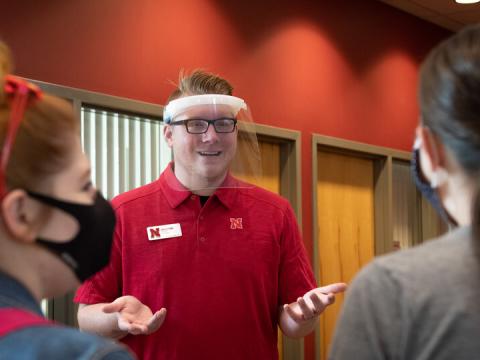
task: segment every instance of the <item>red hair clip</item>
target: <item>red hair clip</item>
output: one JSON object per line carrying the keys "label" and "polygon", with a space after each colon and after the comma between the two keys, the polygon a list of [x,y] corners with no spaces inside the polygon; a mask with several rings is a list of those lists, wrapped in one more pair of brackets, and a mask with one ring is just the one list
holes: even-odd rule
{"label": "red hair clip", "polygon": [[6,194],[6,186],[5,182],[6,174],[6,170],[11,151],[16,137],[17,131],[23,118],[25,110],[29,103],[29,101],[35,101],[41,99],[42,95],[42,92],[39,87],[22,79],[8,74],[5,78],[4,91],[10,99],[10,117],[7,126],[7,130],[1,151],[0,158],[0,199]]}

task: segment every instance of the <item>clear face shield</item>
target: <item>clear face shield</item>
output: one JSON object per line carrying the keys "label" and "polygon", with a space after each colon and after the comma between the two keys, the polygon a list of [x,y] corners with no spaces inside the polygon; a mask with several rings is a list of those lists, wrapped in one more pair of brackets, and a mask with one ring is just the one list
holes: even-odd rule
{"label": "clear face shield", "polygon": [[181,191],[191,191],[202,195],[202,191],[209,193],[218,188],[227,188],[250,187],[261,179],[261,157],[254,124],[251,114],[246,103],[241,98],[225,95],[211,94],[182,97],[169,102],[164,109],[165,134],[167,142],[173,151],[174,161],[174,171],[176,179],[172,179],[170,186],[174,189]]}

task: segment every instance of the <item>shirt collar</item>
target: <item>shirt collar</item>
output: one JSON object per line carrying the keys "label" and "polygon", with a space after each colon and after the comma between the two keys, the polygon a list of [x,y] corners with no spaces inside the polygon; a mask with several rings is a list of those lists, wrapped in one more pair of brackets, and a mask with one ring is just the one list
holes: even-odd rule
{"label": "shirt collar", "polygon": [[[161,176],[161,185],[164,193],[169,204],[172,208],[176,208],[184,201],[192,195],[192,192],[182,185],[175,176],[173,169],[173,162],[171,162]],[[228,174],[223,183],[215,192],[212,196],[217,197],[221,203],[229,209],[233,207],[237,194],[237,190],[242,187],[242,182],[236,179],[229,174]]]}
{"label": "shirt collar", "polygon": [[170,162],[160,178],[161,184],[162,189],[169,204],[173,208],[175,208],[188,198],[192,193],[178,181],[173,171],[173,162]]}
{"label": "shirt collar", "polygon": [[0,307],[18,307],[25,308],[31,311],[43,316],[41,309],[38,303],[33,296],[27,289],[27,288],[15,279],[9,275],[3,272],[0,272]]}
{"label": "shirt collar", "polygon": [[214,196],[216,196],[223,205],[229,209],[233,208],[238,192],[242,188],[243,183],[229,174],[228,173],[226,178],[222,185],[215,191]]}

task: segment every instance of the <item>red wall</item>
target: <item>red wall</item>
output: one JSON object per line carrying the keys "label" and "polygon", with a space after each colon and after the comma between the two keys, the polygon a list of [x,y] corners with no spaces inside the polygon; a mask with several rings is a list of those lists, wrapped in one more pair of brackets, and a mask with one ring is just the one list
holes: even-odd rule
{"label": "red wall", "polygon": [[[162,104],[173,87],[167,81],[177,79],[179,69],[203,68],[223,75],[235,85],[235,94],[245,98],[253,110],[254,119],[259,123],[300,130],[302,135],[303,232],[307,249],[312,251],[311,150],[311,134],[316,133],[409,151],[417,118],[416,93],[417,72],[420,61],[432,46],[450,33],[374,0],[275,0],[242,1],[226,0],[102,0],[67,1],[63,0],[32,1],[18,0],[4,3],[0,15],[0,36],[10,44],[16,57],[17,73],[29,78]],[[306,347],[306,359],[313,359],[313,341],[309,338]]]}

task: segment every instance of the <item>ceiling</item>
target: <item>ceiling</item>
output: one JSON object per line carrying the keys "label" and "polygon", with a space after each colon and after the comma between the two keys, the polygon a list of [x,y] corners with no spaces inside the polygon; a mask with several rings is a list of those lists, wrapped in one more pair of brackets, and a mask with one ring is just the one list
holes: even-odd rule
{"label": "ceiling", "polygon": [[379,0],[381,1],[395,7],[421,18],[453,31],[457,31],[465,25],[480,22],[480,3],[470,4],[459,4],[452,0]]}

